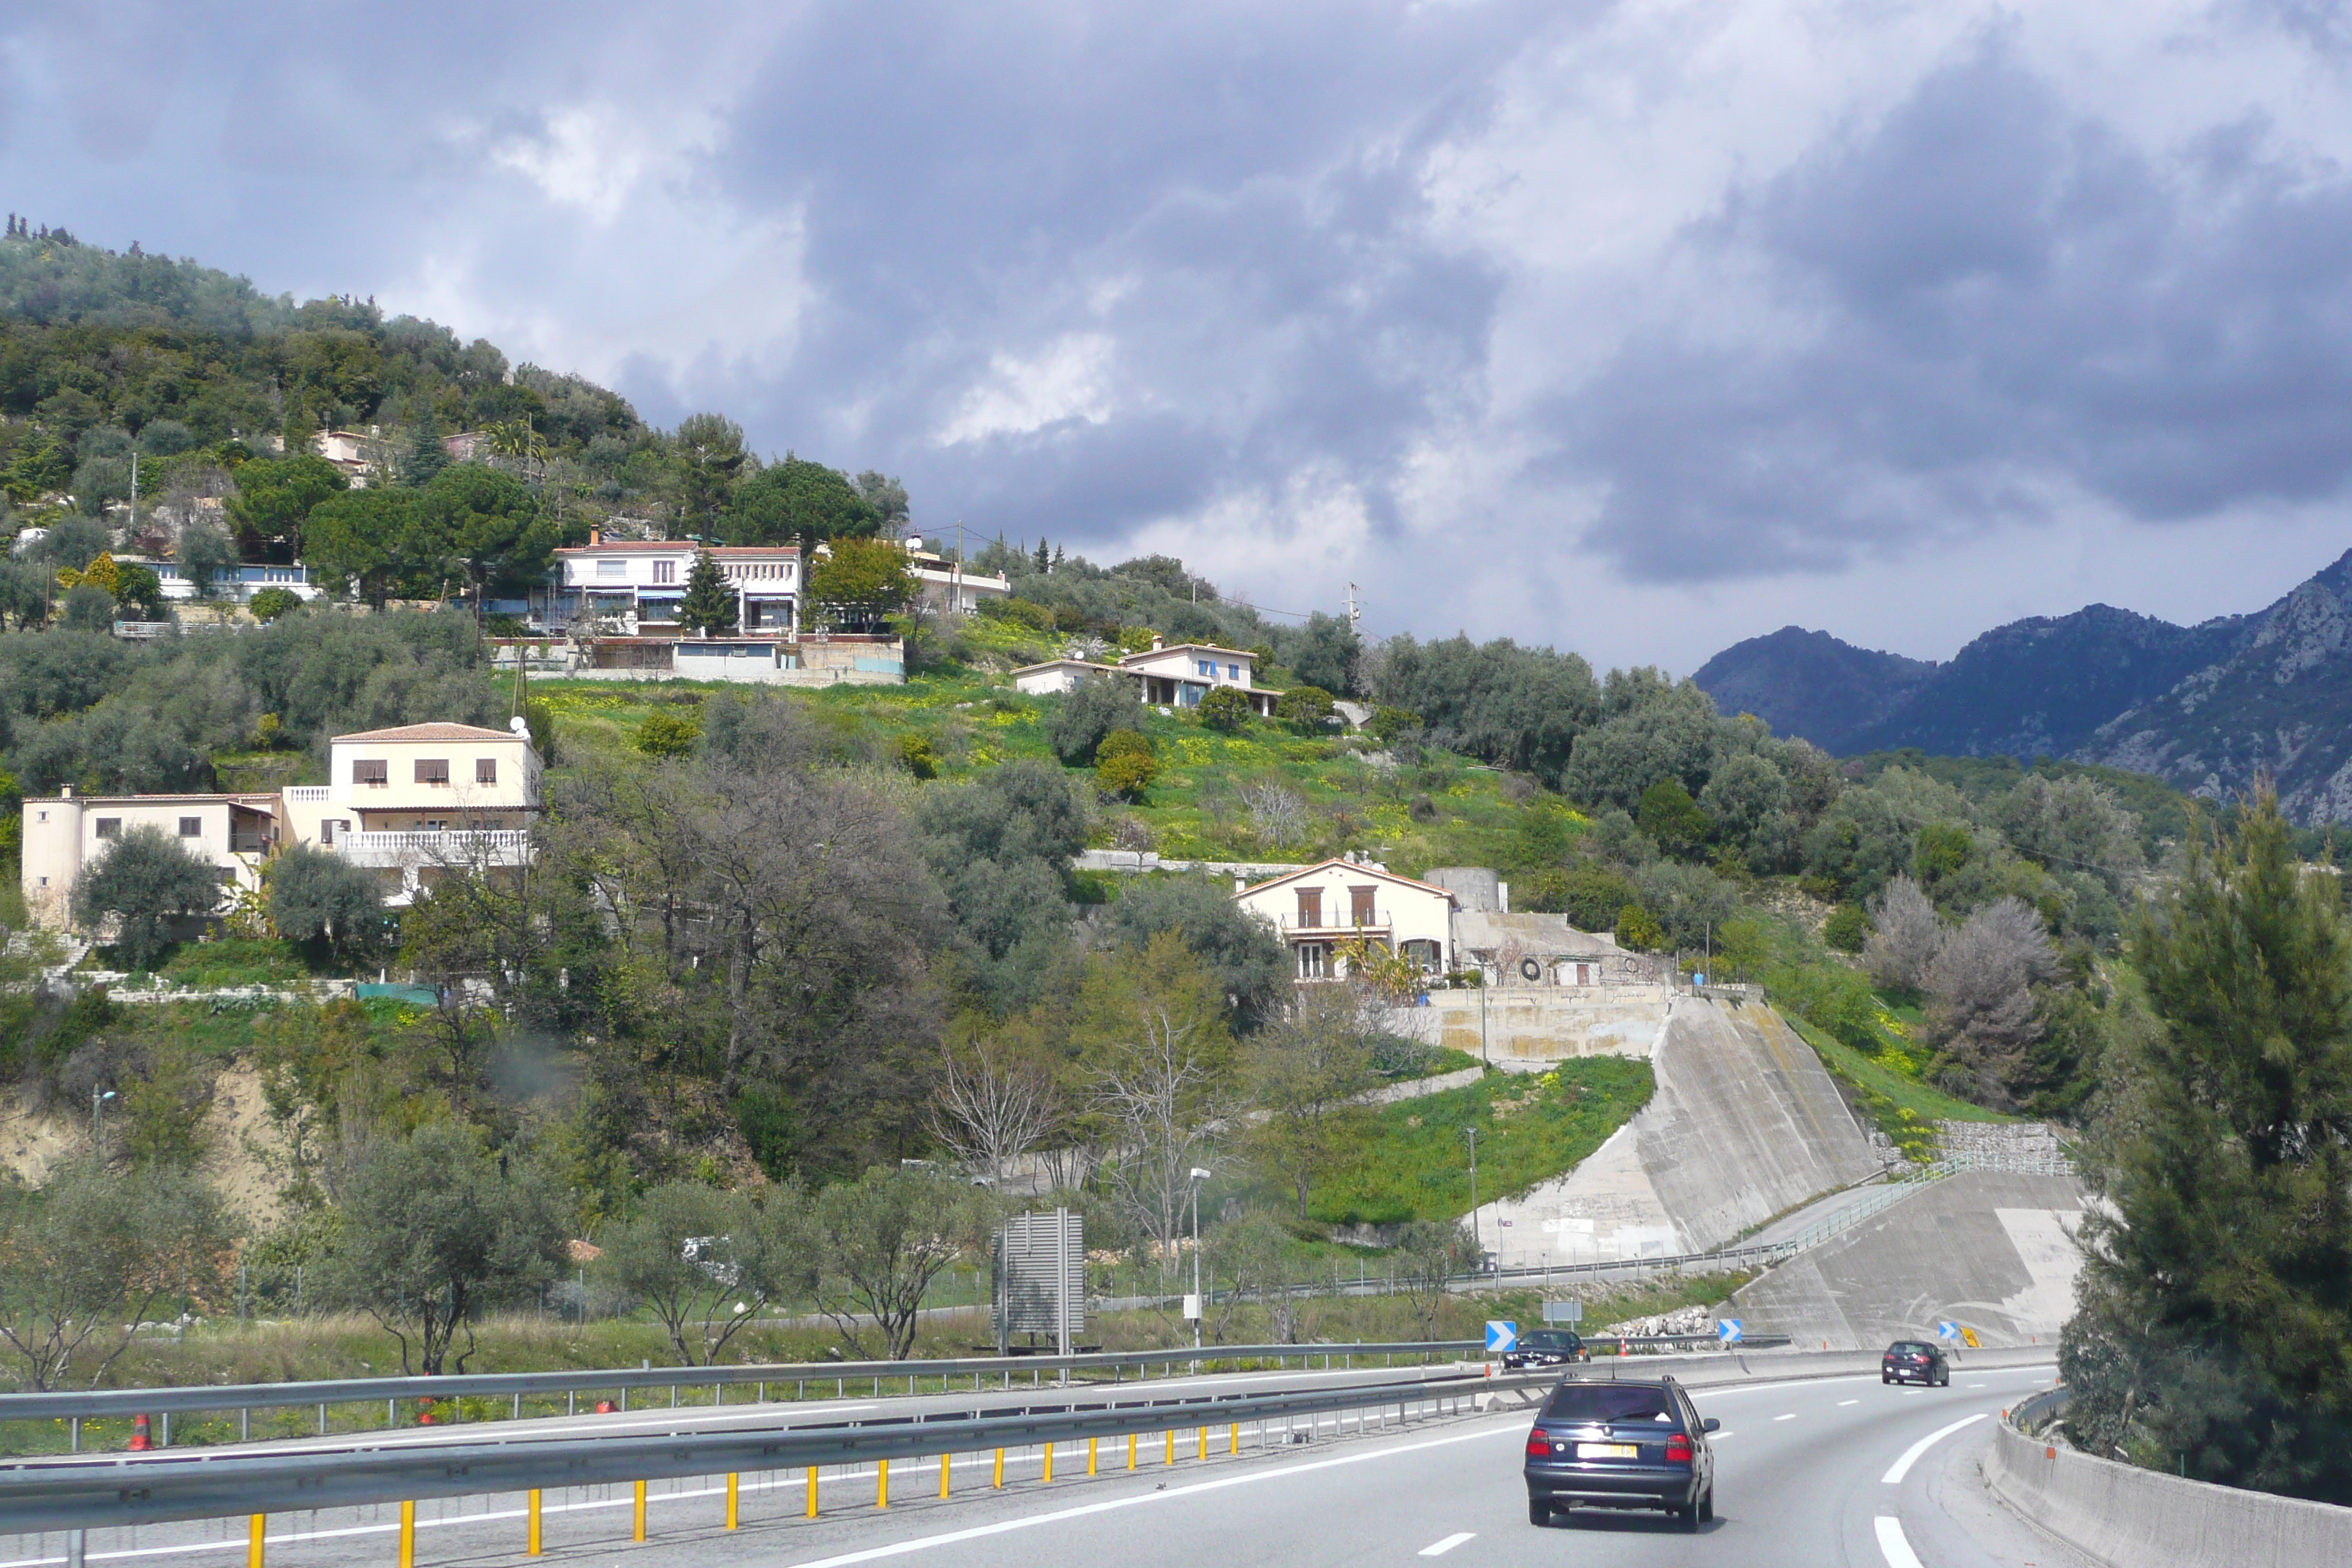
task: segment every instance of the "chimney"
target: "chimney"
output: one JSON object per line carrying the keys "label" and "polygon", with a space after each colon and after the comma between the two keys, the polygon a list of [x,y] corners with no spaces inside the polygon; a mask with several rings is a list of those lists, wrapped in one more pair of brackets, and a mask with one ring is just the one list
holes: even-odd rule
{"label": "chimney", "polygon": [[60,799],[71,799],[73,795],[73,787],[69,784],[61,785],[60,794]]}
{"label": "chimney", "polygon": [[1155,632],[1151,640],[1151,650],[1155,652],[1162,650],[1164,644],[1162,637]]}
{"label": "chimney", "polygon": [[601,531],[596,528],[591,528],[589,545],[593,548],[601,542]]}
{"label": "chimney", "polygon": [[1234,879],[1234,890],[1237,895],[1246,890],[1246,878],[1237,874]]}

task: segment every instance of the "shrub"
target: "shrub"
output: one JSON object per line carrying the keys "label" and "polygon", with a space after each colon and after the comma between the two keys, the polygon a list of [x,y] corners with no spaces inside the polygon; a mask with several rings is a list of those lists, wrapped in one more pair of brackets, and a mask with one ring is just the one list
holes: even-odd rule
{"label": "shrub", "polygon": [[284,615],[302,607],[304,601],[297,595],[286,588],[272,586],[258,590],[252,596],[247,607],[257,619],[265,623],[272,622]]}
{"label": "shrub", "polygon": [[1049,607],[1025,599],[1009,596],[1002,599],[984,599],[978,605],[978,614],[986,618],[1005,621],[1041,632],[1051,632],[1055,626],[1055,612]]}
{"label": "shrub", "polygon": [[1580,867],[1566,869],[1547,869],[1512,879],[1514,907],[1529,912],[1561,913],[1578,931],[1597,931],[1614,928],[1623,909],[1640,900],[1631,881],[1614,872],[1599,867]]}
{"label": "shrub", "polygon": [[916,778],[925,780],[937,778],[940,760],[930,738],[912,732],[898,736],[896,745],[897,760]]}
{"label": "shrub", "polygon": [[1636,951],[1649,952],[1657,950],[1665,944],[1665,933],[1656,918],[1640,905],[1629,903],[1621,909],[1616,922],[1614,935],[1622,945]]}
{"label": "shrub", "polygon": [[640,726],[635,743],[640,751],[656,757],[686,756],[693,751],[702,733],[702,720],[698,710],[691,710],[683,714],[656,710],[646,717]]}
{"label": "shrub", "polygon": [[208,914],[220,903],[222,889],[218,875],[210,863],[193,855],[158,827],[142,826],[126,831],[104,858],[84,869],[75,883],[71,900],[75,920],[85,927],[96,927],[109,913],[121,917],[116,948],[121,963],[132,970],[152,969],[173,945],[174,921]]}
{"label": "shrub", "polygon": [[1067,766],[1086,766],[1094,763],[1105,738],[1117,731],[1139,731],[1141,715],[1134,687],[1125,678],[1098,676],[1089,677],[1064,695],[1047,726],[1048,739],[1057,757]]}
{"label": "shrub", "polygon": [[1276,706],[1277,718],[1312,729],[1319,729],[1334,710],[1334,700],[1330,692],[1319,687],[1302,685],[1292,689],[1282,695]]}
{"label": "shrub", "polygon": [[1208,693],[1198,707],[1198,718],[1205,727],[1223,732],[1234,732],[1244,728],[1254,714],[1253,703],[1244,692],[1234,687],[1219,687]]}
{"label": "shrub", "polygon": [[1849,953],[1859,953],[1864,947],[1869,929],[1866,917],[1861,906],[1851,902],[1840,906],[1831,916],[1822,927],[1822,936],[1826,944],[1834,951]]}
{"label": "shrub", "polygon": [[1385,744],[1401,739],[1418,736],[1423,727],[1420,716],[1407,710],[1390,706],[1381,706],[1375,710],[1367,728],[1373,737]]}
{"label": "shrub", "polygon": [[1150,740],[1138,731],[1120,730],[1107,737],[1098,750],[1096,769],[1098,783],[1108,792],[1129,801],[1139,799],[1157,777],[1160,766]]}
{"label": "shrub", "polygon": [[1638,826],[1669,854],[1686,855],[1696,850],[1711,833],[1714,823],[1678,780],[1669,779],[1654,783],[1642,793],[1636,819]]}

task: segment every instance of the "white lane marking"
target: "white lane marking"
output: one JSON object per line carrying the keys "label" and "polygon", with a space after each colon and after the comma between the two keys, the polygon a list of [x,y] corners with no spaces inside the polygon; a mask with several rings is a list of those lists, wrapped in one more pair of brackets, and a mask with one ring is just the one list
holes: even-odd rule
{"label": "white lane marking", "polygon": [[1793,1412],[1772,1417],[1776,1422],[1792,1420],[1797,1417]]}
{"label": "white lane marking", "polygon": [[1424,1557],[1437,1557],[1475,1538],[1475,1532],[1460,1532],[1443,1539],[1421,1550],[1418,1555]]}
{"label": "white lane marking", "polygon": [[1987,1386],[1984,1383],[1971,1383],[1965,1385],[1969,1389],[1981,1389]]}
{"label": "white lane marking", "polygon": [[1889,1568],[1924,1568],[1920,1561],[1910,1547],[1898,1519],[1888,1516],[1878,1516],[1874,1521],[1877,1542]]}
{"label": "white lane marking", "polygon": [[1839,1407],[1845,1407],[1854,1405],[1860,1404],[1859,1400],[1846,1400],[1839,1402]]}
{"label": "white lane marking", "polygon": [[1501,1436],[1521,1436],[1520,1416],[1496,1429],[1465,1434],[1271,1470],[1204,1481],[1160,1492],[1145,1493],[901,1542],[799,1563],[795,1568],[839,1568],[1004,1534],[1013,1531],[1237,1486],[1248,1485],[1380,1458]]}
{"label": "white lane marking", "polygon": [[[1719,1430],[1707,1436],[1711,1441],[1718,1441],[1727,1439],[1735,1436],[1734,1432],[1727,1430]],[[6,1565],[0,1565],[0,1568],[6,1568]]]}
{"label": "white lane marking", "polygon": [[1944,1437],[1977,1422],[1988,1419],[1986,1413],[1979,1412],[1940,1428],[1914,1443],[1882,1477],[1882,1484],[1895,1484],[1901,1482],[1916,1461],[1931,1447]]}

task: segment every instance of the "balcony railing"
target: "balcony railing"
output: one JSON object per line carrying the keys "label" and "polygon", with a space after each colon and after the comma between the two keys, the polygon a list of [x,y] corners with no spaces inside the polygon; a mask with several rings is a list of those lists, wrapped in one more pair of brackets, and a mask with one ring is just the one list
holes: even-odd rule
{"label": "balcony railing", "polygon": [[383,866],[414,863],[419,865],[522,864],[529,856],[531,835],[527,829],[357,831],[339,836],[333,847],[346,858],[359,863]]}
{"label": "balcony railing", "polygon": [[284,793],[289,803],[325,804],[331,799],[331,792],[330,786],[319,785],[315,786],[287,786]]}
{"label": "balcony railing", "polygon": [[1393,934],[1392,914],[1376,910],[1362,919],[1357,919],[1351,911],[1343,921],[1336,910],[1311,922],[1289,914],[1280,916],[1280,926],[1286,935],[1297,939],[1342,940],[1357,935],[1383,936]]}

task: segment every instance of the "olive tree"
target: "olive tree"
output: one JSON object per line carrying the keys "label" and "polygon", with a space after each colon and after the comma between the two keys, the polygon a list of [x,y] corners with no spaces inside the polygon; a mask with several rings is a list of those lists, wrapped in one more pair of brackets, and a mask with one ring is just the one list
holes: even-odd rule
{"label": "olive tree", "polygon": [[289,941],[314,944],[339,957],[352,958],[364,950],[383,924],[382,898],[375,881],[367,871],[331,851],[299,843],[280,854],[271,864],[268,887],[268,911],[272,924]]}
{"label": "olive tree", "polygon": [[806,1213],[804,1235],[820,1278],[819,1306],[861,1358],[867,1352],[866,1330],[876,1331],[885,1359],[904,1360],[912,1350],[921,1304],[931,1285],[961,1255],[984,1245],[1000,1214],[998,1203],[986,1190],[927,1169],[876,1166],[854,1182],[837,1183],[820,1191]]}
{"label": "olive tree", "polygon": [[711,1364],[736,1333],[775,1297],[812,1282],[794,1215],[801,1195],[796,1188],[777,1188],[762,1205],[745,1193],[726,1191],[692,1182],[670,1182],[646,1192],[635,1214],[603,1237],[603,1266],[624,1292],[642,1299],[660,1321],[683,1365]]}
{"label": "olive tree", "polygon": [[94,1385],[129,1345],[134,1331],[165,1301],[209,1306],[226,1269],[236,1226],[216,1192],[191,1173],[164,1165],[118,1175],[94,1158],[64,1167],[39,1189],[0,1187],[0,1343],[23,1363],[23,1382],[37,1392],[57,1388],[79,1370]]}
{"label": "olive tree", "polygon": [[341,1226],[329,1271],[336,1295],[377,1321],[400,1345],[403,1371],[439,1376],[460,1331],[467,1342],[454,1366],[460,1373],[475,1348],[473,1321],[485,1309],[530,1300],[554,1276],[565,1234],[557,1194],[530,1166],[488,1148],[475,1127],[431,1121],[403,1138],[381,1139],[367,1147],[341,1182]]}
{"label": "olive tree", "polygon": [[111,915],[120,921],[115,950],[126,968],[149,969],[173,946],[174,921],[211,913],[222,900],[221,875],[212,864],[185,849],[156,826],[140,826],[121,834],[106,855],[81,871],[73,887],[70,904],[75,920],[86,928],[98,926]]}

